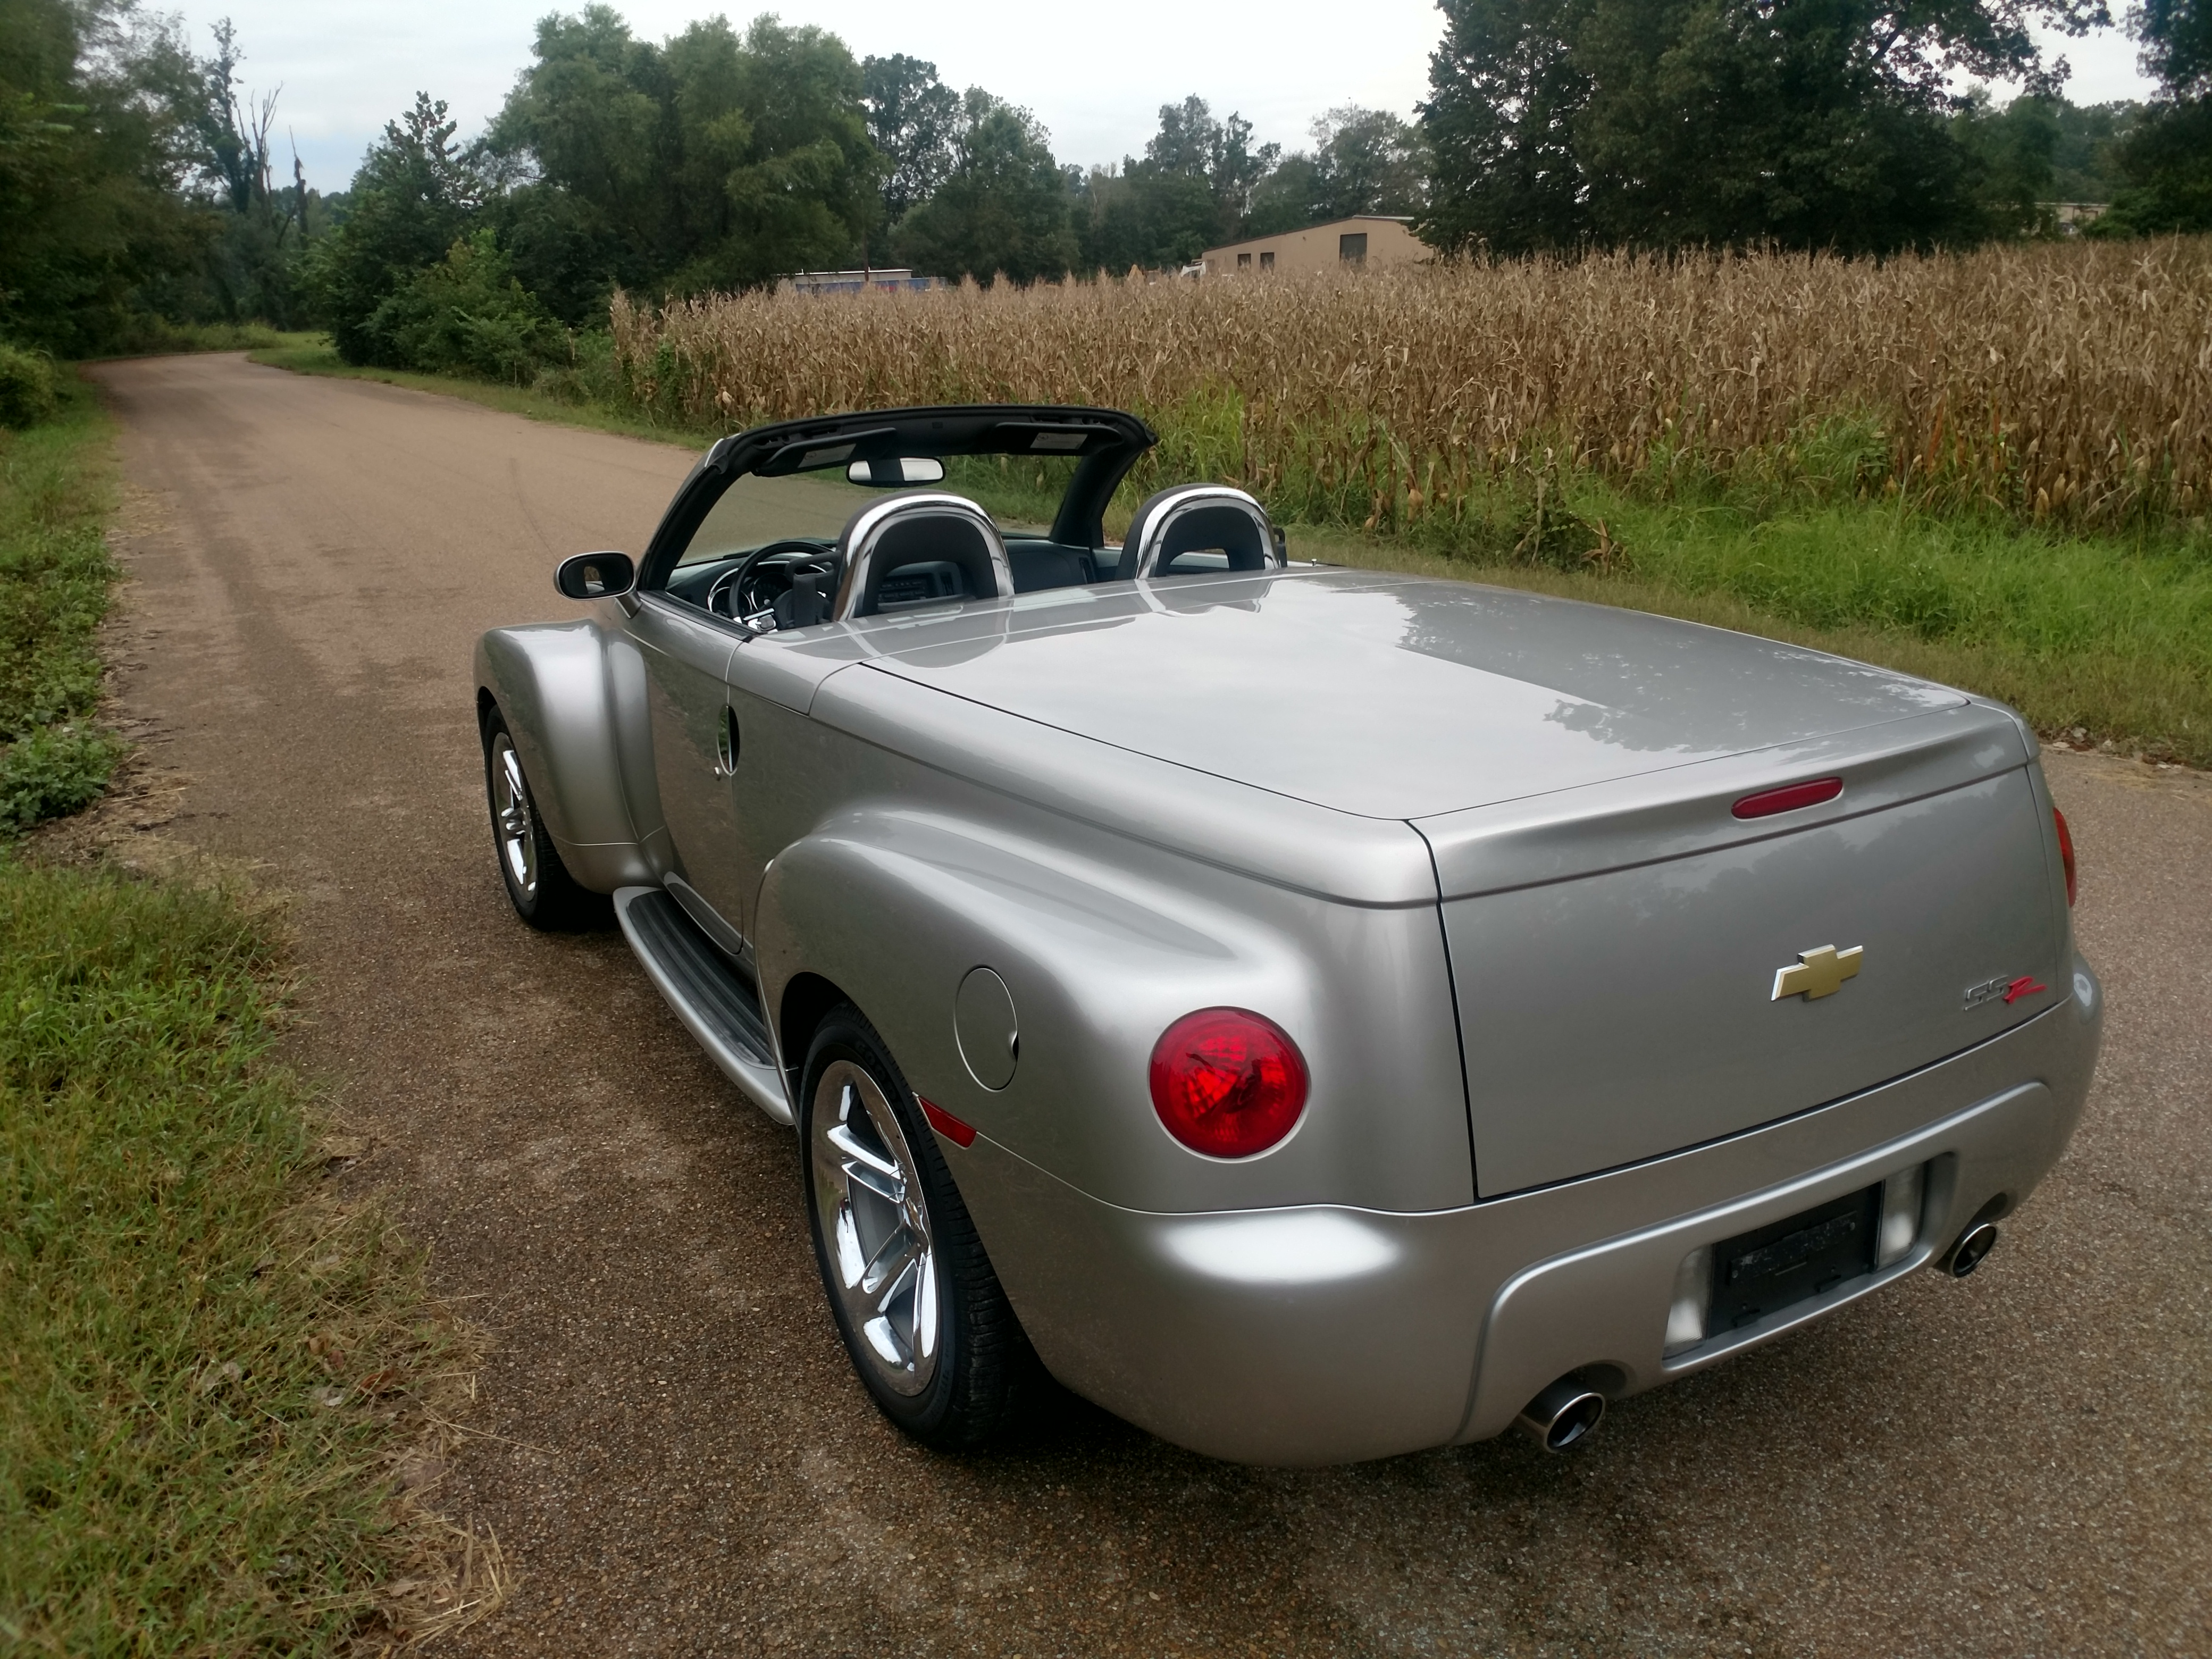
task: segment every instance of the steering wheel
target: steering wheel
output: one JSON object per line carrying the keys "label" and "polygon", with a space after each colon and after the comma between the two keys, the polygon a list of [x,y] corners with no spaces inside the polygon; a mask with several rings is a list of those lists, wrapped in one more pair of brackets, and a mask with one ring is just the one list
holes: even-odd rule
{"label": "steering wheel", "polygon": [[736,621],[772,608],[776,595],[757,592],[754,579],[761,563],[777,556],[801,556],[805,561],[819,561],[823,568],[835,568],[836,553],[817,543],[793,538],[771,541],[750,553],[740,563],[715,580],[707,594],[707,607],[712,612]]}

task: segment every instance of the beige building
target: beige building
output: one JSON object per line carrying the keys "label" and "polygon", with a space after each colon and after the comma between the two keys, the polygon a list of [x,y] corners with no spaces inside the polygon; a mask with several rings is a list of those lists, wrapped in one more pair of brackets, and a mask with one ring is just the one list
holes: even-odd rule
{"label": "beige building", "polygon": [[1277,236],[1250,239],[1206,252],[1202,259],[1206,276],[1244,274],[1276,270],[1290,272],[1312,272],[1343,265],[1383,266],[1403,264],[1431,258],[1433,252],[1413,234],[1407,218],[1379,215],[1352,216]]}

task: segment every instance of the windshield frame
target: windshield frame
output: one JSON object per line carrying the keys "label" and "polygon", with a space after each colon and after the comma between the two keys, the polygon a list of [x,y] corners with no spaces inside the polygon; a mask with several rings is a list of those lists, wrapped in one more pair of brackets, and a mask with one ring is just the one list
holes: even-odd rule
{"label": "windshield frame", "polygon": [[744,476],[782,477],[813,471],[841,471],[852,461],[897,456],[1024,455],[1080,456],[1050,528],[1050,540],[1065,545],[1095,550],[1103,545],[1103,509],[1124,477],[1158,437],[1141,420],[1120,410],[1073,405],[986,404],[937,406],[871,411],[773,423],[723,438],[709,449],[679,488],[640,562],[639,592],[662,590],[704,518],[735,480]]}

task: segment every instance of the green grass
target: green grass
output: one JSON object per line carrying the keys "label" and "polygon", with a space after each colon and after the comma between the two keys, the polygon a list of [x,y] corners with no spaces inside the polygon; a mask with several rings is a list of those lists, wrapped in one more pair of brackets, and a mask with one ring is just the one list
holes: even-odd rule
{"label": "green grass", "polygon": [[418,1272],[370,1212],[301,1205],[311,1139],[296,1081],[270,1062],[282,955],[267,920],[232,893],[184,883],[31,866],[8,854],[0,868],[0,1647],[70,1655],[322,1651],[357,1625],[399,1541],[381,1461],[398,1431],[390,1399],[434,1363],[451,1339],[424,1311]]}
{"label": "green grass", "polygon": [[[1723,481],[1690,467],[1621,483],[1584,474],[1528,478],[1498,489],[1445,528],[1431,520],[1403,535],[1291,523],[1293,549],[1337,562],[1524,586],[1780,637],[1959,685],[2012,703],[2046,735],[2073,732],[2149,756],[2212,767],[2212,537],[2204,522],[2146,524],[2128,533],[2079,533],[2045,528],[1936,497],[1867,496],[1859,486],[1877,437],[1864,420],[1840,417],[1814,425],[1765,461],[1748,457]],[[453,395],[528,416],[689,444],[716,434],[649,422],[588,376],[555,375],[541,388],[504,387],[429,375],[346,368],[325,348],[255,353],[256,360],[311,373],[350,374]],[[1184,432],[1174,411],[1158,416],[1164,445],[1107,514],[1109,534],[1125,524],[1135,498],[1174,465],[1202,477],[1208,456],[1231,445],[1197,409]],[[1057,492],[993,461],[956,462],[951,479],[1002,516],[1048,519]]]}
{"label": "green grass", "polygon": [[120,750],[94,721],[102,678],[94,640],[115,571],[106,546],[103,525],[115,499],[111,426],[82,383],[68,377],[58,416],[24,432],[0,432],[0,842],[43,818],[79,810],[100,793]]}
{"label": "green grass", "polygon": [[147,318],[117,341],[112,357],[266,349],[277,350],[310,346],[325,337],[315,331],[279,330],[263,324],[179,324],[158,318]]}
{"label": "green grass", "polygon": [[[40,866],[18,846],[0,843],[0,1651],[93,1656],[336,1652],[371,1620],[407,1620],[377,1589],[400,1571],[445,1583],[437,1522],[391,1492],[390,1458],[426,1435],[423,1399],[462,1356],[453,1324],[426,1296],[420,1265],[369,1208],[343,1208],[315,1195],[314,1131],[301,1084],[269,1059],[281,1027],[284,955],[272,913],[241,890],[107,869]],[[110,426],[74,379],[59,416],[0,444],[0,805],[13,826],[82,806],[100,792],[118,745],[88,723],[100,689],[94,635],[114,573],[102,534],[115,490]]]}

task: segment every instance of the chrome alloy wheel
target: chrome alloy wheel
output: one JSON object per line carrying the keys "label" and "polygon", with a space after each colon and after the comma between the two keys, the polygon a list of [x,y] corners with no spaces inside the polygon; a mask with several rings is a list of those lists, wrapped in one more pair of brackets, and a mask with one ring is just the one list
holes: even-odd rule
{"label": "chrome alloy wheel", "polygon": [[492,806],[501,854],[510,879],[525,900],[535,897],[538,876],[538,852],[530,805],[520,760],[509,735],[501,730],[494,738],[490,769]]}
{"label": "chrome alloy wheel", "polygon": [[912,1396],[926,1391],[935,1375],[939,1352],[940,1305],[933,1242],[917,1164],[890,1105],[871,1074],[851,1061],[836,1060],[825,1068],[817,1086],[811,1113],[810,1158],[817,1220],[836,1291],[880,1382],[896,1395]]}

